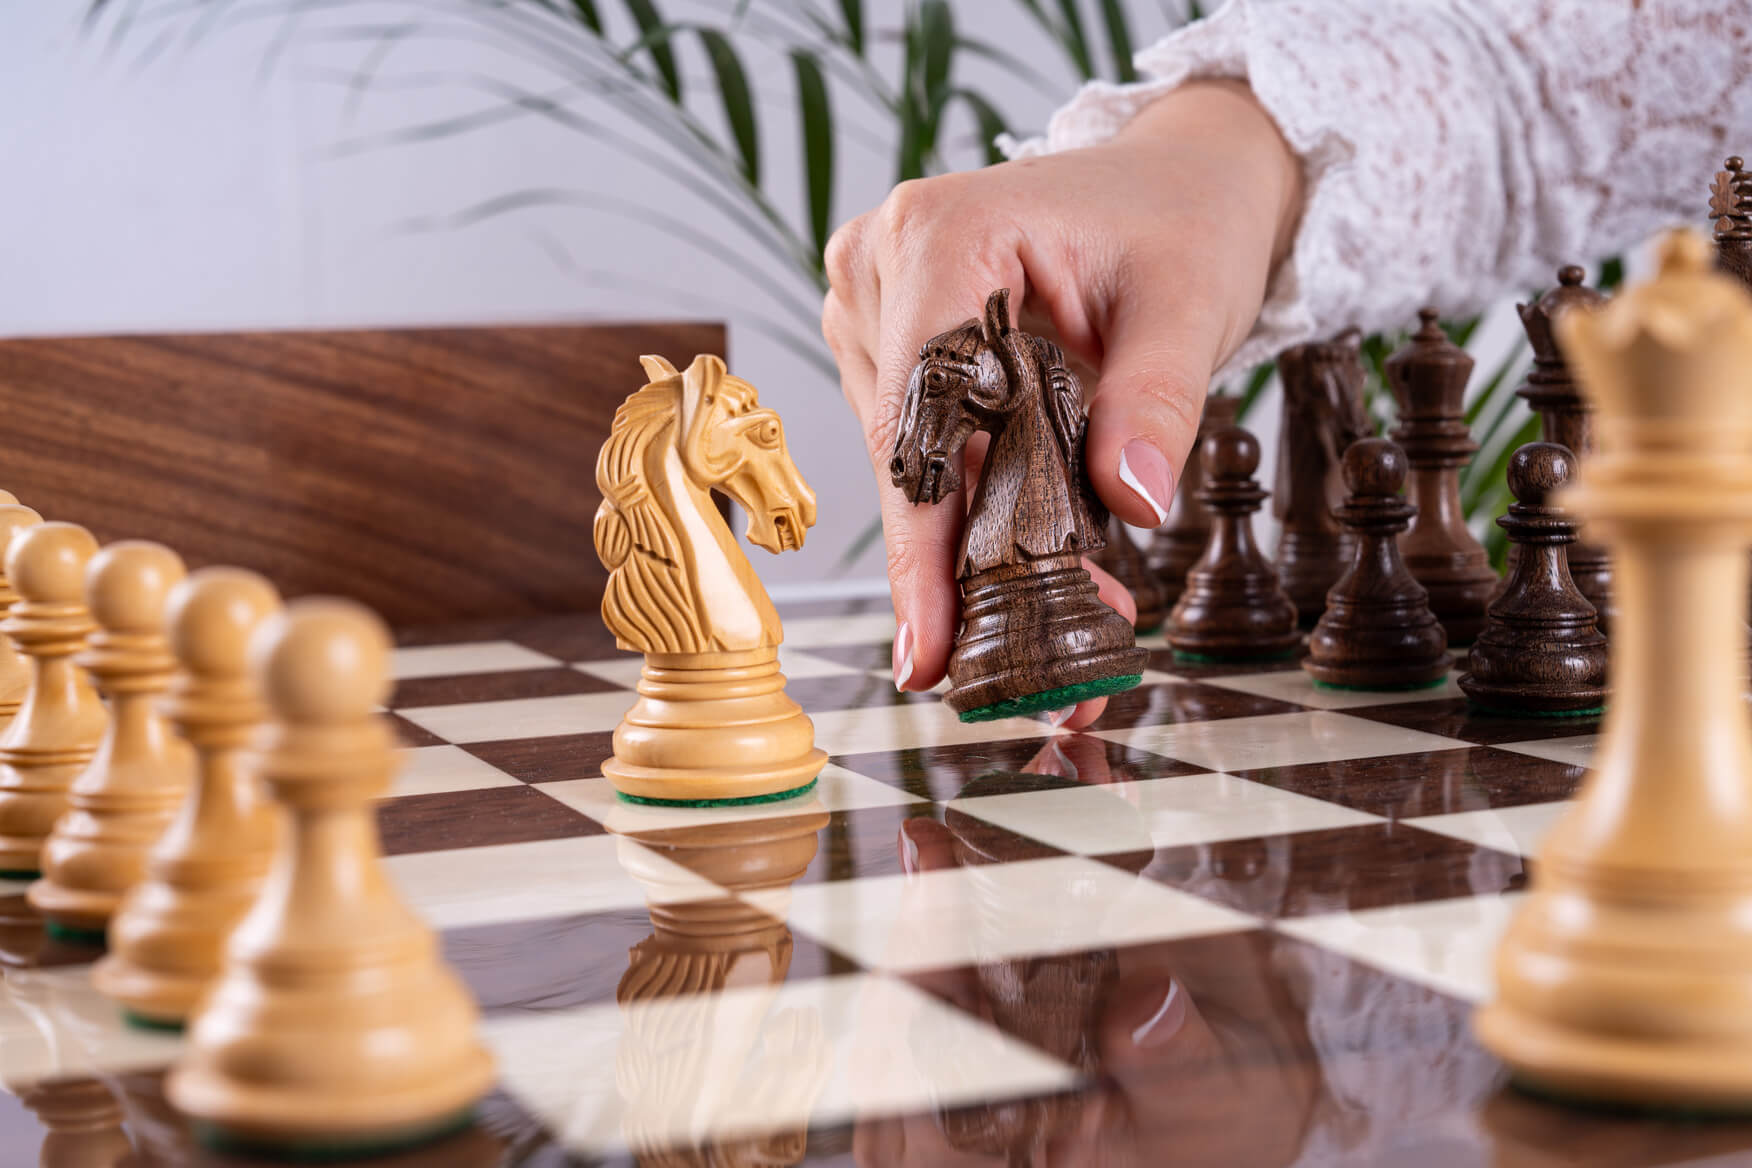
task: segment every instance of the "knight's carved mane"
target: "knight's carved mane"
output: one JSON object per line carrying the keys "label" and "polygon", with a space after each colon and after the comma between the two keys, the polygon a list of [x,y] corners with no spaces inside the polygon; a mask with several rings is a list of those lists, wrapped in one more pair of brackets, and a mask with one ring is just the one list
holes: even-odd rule
{"label": "knight's carved mane", "polygon": [[609,438],[597,459],[596,480],[604,499],[595,519],[595,542],[610,572],[602,603],[603,620],[626,648],[644,652],[682,653],[705,652],[713,648],[691,597],[678,541],[669,516],[658,506],[645,476],[645,454],[654,442],[675,442],[675,427],[680,423],[681,373],[653,381],[628,398],[616,411]]}

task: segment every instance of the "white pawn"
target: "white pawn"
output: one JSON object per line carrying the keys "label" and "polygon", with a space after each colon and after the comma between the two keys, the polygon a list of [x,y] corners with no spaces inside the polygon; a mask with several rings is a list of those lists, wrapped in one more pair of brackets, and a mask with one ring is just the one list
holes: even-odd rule
{"label": "white pawn", "polygon": [[[30,680],[30,666],[8,636],[0,631],[0,730],[10,723],[28,691]],[[41,515],[29,508],[12,502],[9,493],[0,491],[8,501],[0,506],[0,558],[14,535],[22,529],[42,523]],[[0,615],[4,614],[19,597],[0,569]]]}

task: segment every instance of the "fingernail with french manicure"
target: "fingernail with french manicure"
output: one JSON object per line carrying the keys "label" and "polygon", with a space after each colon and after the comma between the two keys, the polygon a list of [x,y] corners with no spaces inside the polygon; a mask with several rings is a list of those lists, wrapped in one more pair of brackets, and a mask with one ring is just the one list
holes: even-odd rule
{"label": "fingernail with french manicure", "polygon": [[1178,982],[1170,981],[1159,1003],[1150,1016],[1132,1031],[1132,1040],[1138,1047],[1147,1048],[1159,1045],[1171,1038],[1179,1031],[1185,1020],[1186,1012],[1183,995]]}
{"label": "fingernail with french manicure", "polygon": [[1076,706],[1072,706],[1048,712],[1047,717],[1049,724],[1056,728],[1063,725],[1075,711]]}
{"label": "fingernail with french manicure", "polygon": [[903,622],[898,627],[893,647],[893,661],[894,683],[897,691],[904,691],[914,669],[913,640],[909,623]]}
{"label": "fingernail with french manicure", "polygon": [[1118,467],[1118,476],[1125,485],[1145,502],[1154,512],[1156,526],[1160,526],[1167,518],[1167,505],[1173,494],[1173,472],[1169,461],[1161,452],[1142,440],[1132,440],[1121,449]]}

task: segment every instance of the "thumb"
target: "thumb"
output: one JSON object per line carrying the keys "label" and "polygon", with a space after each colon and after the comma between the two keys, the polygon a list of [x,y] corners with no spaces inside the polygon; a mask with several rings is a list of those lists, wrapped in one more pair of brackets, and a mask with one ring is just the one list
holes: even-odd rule
{"label": "thumb", "polygon": [[1169,323],[1184,315],[1184,305],[1133,300],[1108,330],[1099,380],[1090,399],[1086,458],[1096,492],[1116,515],[1135,526],[1158,527],[1164,522],[1184,464],[1195,438],[1219,343],[1189,328],[1177,333]]}

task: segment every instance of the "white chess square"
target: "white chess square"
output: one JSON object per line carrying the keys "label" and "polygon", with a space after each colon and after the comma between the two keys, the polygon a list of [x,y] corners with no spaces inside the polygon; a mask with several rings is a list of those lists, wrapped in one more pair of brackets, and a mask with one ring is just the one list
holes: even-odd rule
{"label": "white chess square", "polygon": [[1491,997],[1494,986],[1493,961],[1499,939],[1526,894],[1512,894],[1459,898],[1278,921],[1275,927],[1280,931],[1468,1001],[1481,1002]]}
{"label": "white chess square", "polygon": [[1298,669],[1200,679],[1203,684],[1262,697],[1290,702],[1313,709],[1333,710],[1460,698],[1464,696],[1456,682],[1454,673],[1450,672],[1441,685],[1430,688],[1391,693],[1319,688],[1305,670]]}
{"label": "white chess square", "polygon": [[736,988],[720,992],[489,1018],[481,1026],[482,1037],[499,1058],[503,1086],[574,1154],[594,1156],[657,1152],[672,1146],[706,1146],[742,1135],[832,1126],[857,1120],[1064,1091],[1081,1080],[1076,1070],[915,988],[883,977],[862,974]]}
{"label": "white chess square", "polygon": [[919,801],[902,790],[829,763],[818,776],[816,788],[806,796],[774,802],[720,807],[666,807],[630,804],[618,798],[612,784],[604,777],[539,784],[534,788],[617,832],[652,831],[780,817],[904,805]]}
{"label": "white chess square", "polygon": [[1229,775],[1215,773],[959,799],[950,807],[1066,851],[1086,855],[1099,855],[1377,823],[1377,816]]}
{"label": "white chess square", "polygon": [[[858,670],[840,663],[797,650],[788,645],[780,645],[778,652],[780,669],[787,679],[799,679],[856,674]],[[643,661],[642,655],[628,653],[617,658],[579,662],[572,667],[588,675],[628,689],[635,687],[640,677]]]}
{"label": "white chess square", "polygon": [[508,641],[469,643],[411,647],[394,649],[391,659],[391,675],[396,680],[411,680],[420,678],[556,667],[562,663],[554,658]]}
{"label": "white chess square", "polygon": [[1598,734],[1504,744],[1495,748],[1569,765],[1586,767],[1591,766],[1599,739]]}
{"label": "white chess square", "polygon": [[[390,877],[413,908],[435,929],[646,907],[648,901],[676,903],[727,897],[727,891],[635,842],[610,835],[591,836],[407,854],[387,858],[384,862]],[[653,880],[643,884],[628,872],[630,866]]]}
{"label": "white chess square", "polygon": [[797,886],[781,895],[754,893],[743,898],[787,920],[796,929],[874,969],[909,971],[1141,943],[1250,928],[1250,917],[1089,858],[1066,856],[994,865],[931,870],[913,876],[898,875]]}
{"label": "white chess square", "polygon": [[55,969],[8,969],[0,996],[0,1081],[13,1088],[42,1080],[89,1078],[99,1074],[164,1066],[175,1058],[183,1043],[179,1035],[126,1025],[115,1002],[99,994],[91,984],[89,967],[78,966]]}
{"label": "white chess square", "polygon": [[395,776],[388,797],[434,794],[521,785],[519,780],[456,746],[437,745],[405,749],[401,752],[402,766]]}
{"label": "white chess square", "polygon": [[1404,821],[1413,826],[1502,852],[1524,856],[1535,856],[1545,836],[1571,804],[1568,800],[1498,808],[1483,809],[1412,818]]}
{"label": "white chess square", "polygon": [[1054,731],[1046,722],[1028,718],[1006,718],[983,722],[963,723],[949,707],[937,702],[909,702],[888,706],[821,712],[810,715],[815,725],[815,744],[833,755],[900,750],[923,746],[960,744],[1047,736]]}
{"label": "white chess square", "polygon": [[398,709],[397,714],[449,743],[467,743],[564,735],[608,730],[616,726],[637,698],[632,692],[574,694]]}
{"label": "white chess square", "polygon": [[1229,771],[1337,761],[1391,754],[1459,749],[1469,745],[1461,741],[1329,711],[1301,712],[1097,731],[1097,736],[1216,771]]}
{"label": "white chess square", "polygon": [[783,618],[783,643],[795,650],[807,650],[812,648],[864,644],[881,644],[892,640],[897,629],[892,612],[876,612],[834,617]]}

